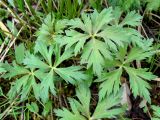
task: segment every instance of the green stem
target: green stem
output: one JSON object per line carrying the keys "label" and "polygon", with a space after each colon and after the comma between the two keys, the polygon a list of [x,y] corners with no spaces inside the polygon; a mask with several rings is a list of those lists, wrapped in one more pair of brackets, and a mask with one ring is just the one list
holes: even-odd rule
{"label": "green stem", "polygon": [[1,0],[0,3],[1,4],[8,9],[9,12],[19,21],[22,25],[26,26],[25,20],[24,22],[21,18],[20,19],[18,15],[14,13],[14,12],[7,4],[7,3]]}
{"label": "green stem", "polygon": [[42,1],[40,2],[45,13],[48,14],[47,8],[45,3],[44,0],[40,0]]}

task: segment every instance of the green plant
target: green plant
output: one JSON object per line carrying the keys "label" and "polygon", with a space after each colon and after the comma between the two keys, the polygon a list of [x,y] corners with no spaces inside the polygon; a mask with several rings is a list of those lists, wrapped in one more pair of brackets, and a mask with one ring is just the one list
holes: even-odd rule
{"label": "green plant", "polygon": [[80,15],[81,9],[83,8],[84,4],[83,5],[83,0],[77,0],[71,1],[73,0],[67,0],[67,3],[66,0],[56,0],[56,1],[58,5],[57,4],[57,9],[55,13],[58,18],[64,18],[71,19]]}
{"label": "green plant", "polygon": [[153,111],[153,115],[154,115],[152,118],[152,120],[159,120],[160,118],[160,107],[153,105],[151,107]]}
{"label": "green plant", "polygon": [[37,41],[45,42],[47,45],[48,43],[48,45],[53,43],[53,41],[61,37],[62,35],[60,34],[64,33],[63,30],[66,27],[67,21],[66,19],[60,20],[58,20],[56,19],[54,14],[53,13],[49,13],[51,14],[48,14],[44,20],[44,21],[42,25],[37,32]]}
{"label": "green plant", "polygon": [[116,116],[122,114],[124,111],[125,110],[121,107],[119,105],[121,101],[121,94],[111,95],[103,99],[102,102],[100,99],[99,102],[97,104],[96,109],[95,107],[94,111],[92,115],[90,111],[91,93],[90,90],[85,84],[81,84],[76,90],[76,95],[78,99],[78,100],[71,98],[68,99],[71,107],[72,112],[71,112],[67,109],[66,108],[55,110],[56,115],[61,118],[59,119],[62,120],[95,120],[107,118],[116,118]]}
{"label": "green plant", "polygon": [[2,20],[8,17],[8,14],[6,10],[1,8],[0,9],[0,20]]}
{"label": "green plant", "polygon": [[[126,76],[126,75],[127,73],[129,77],[130,87],[132,90],[134,96],[137,97],[137,95],[141,95],[140,96],[145,98],[150,104],[151,102],[150,95],[148,89],[150,89],[151,88],[149,84],[145,80],[149,81],[154,79],[157,77],[150,72],[146,72],[147,70],[148,69],[139,68],[135,68],[132,63],[134,62],[132,61],[138,61],[146,59],[148,57],[152,56],[153,53],[152,48],[151,46],[150,48],[151,43],[149,46],[144,46],[147,48],[143,49],[138,47],[134,47],[130,49],[129,54],[127,51],[127,47],[123,47],[119,48],[119,52],[114,54],[114,60],[106,62],[106,70],[109,70],[109,72],[107,72],[105,71],[102,76],[98,79],[97,78],[96,82],[101,82],[99,94],[100,99],[103,99],[107,94],[107,96],[111,94],[112,93],[116,94],[119,90],[119,86],[121,85],[121,78]],[[145,42],[147,43],[148,41],[148,43],[152,40],[149,40]],[[124,74],[125,76],[123,76]]]}
{"label": "green plant", "polygon": [[[10,98],[14,98],[16,95],[16,93],[20,94],[22,100],[26,99],[26,97],[29,93],[32,88],[33,88],[34,94],[37,99],[41,98],[44,103],[48,101],[49,97],[48,91],[49,92],[50,90],[53,95],[55,95],[56,94],[54,82],[58,79],[62,78],[63,79],[68,83],[75,84],[84,80],[88,77],[81,71],[79,71],[83,68],[79,66],[73,66],[62,68],[64,67],[58,67],[62,62],[73,56],[72,51],[73,50],[68,50],[63,53],[61,51],[60,47],[56,45],[54,47],[52,46],[47,47],[47,45],[42,42],[37,42],[36,47],[35,54],[25,53],[27,54],[25,58],[22,58],[24,55],[24,47],[19,46],[16,50],[21,51],[21,53],[17,53],[16,56],[16,62],[13,62],[13,66],[12,66],[7,63],[3,65],[5,69],[5,70],[9,71],[2,77],[9,78],[13,78],[13,77],[21,75],[21,77],[19,78],[13,83],[11,88],[8,94]],[[24,59],[23,63],[21,66],[15,63],[22,63],[22,59]],[[36,83],[35,79],[39,79],[40,83],[40,84]],[[54,62],[52,58],[54,54]],[[27,66],[25,68],[24,64],[25,65]],[[39,54],[39,56],[36,55]]]}
{"label": "green plant", "polygon": [[142,8],[143,6],[147,6],[144,8],[148,11],[158,11],[158,10],[160,7],[160,1],[158,0],[159,1],[155,0],[109,0],[109,4],[115,7],[118,6],[123,10],[125,11],[134,10],[135,8],[135,11],[138,7],[139,9]]}
{"label": "green plant", "polygon": [[115,7],[118,6],[123,10],[125,11],[129,11],[131,8],[132,10],[135,9],[142,7],[140,6],[141,2],[141,0],[109,0],[109,3],[110,5]]}
{"label": "green plant", "polygon": [[[121,104],[121,84],[123,83],[122,78],[125,78],[127,83],[129,83],[133,94],[135,98],[139,96],[145,99],[149,103],[151,103],[150,92],[151,87],[149,82],[157,77],[150,72],[149,73],[147,68],[137,66],[137,62],[144,61],[152,56],[155,52],[152,39],[145,39],[136,28],[141,25],[141,21],[142,17],[134,11],[129,12],[123,17],[122,12],[119,8],[114,9],[111,7],[98,12],[97,10],[93,10],[93,12],[83,12],[80,17],[71,19],[57,19],[57,16],[52,12],[47,15],[38,31],[36,35],[37,37],[33,50],[27,50],[24,43],[15,47],[15,54],[11,61],[12,62],[5,62],[0,64],[0,69],[1,77],[11,80],[11,87],[7,95],[10,101],[17,99],[20,102],[26,103],[26,108],[31,112],[41,118],[39,111],[38,102],[42,104],[44,110],[42,113],[45,117],[52,109],[53,103],[51,101],[63,92],[57,86],[62,84],[66,86],[70,84],[76,88],[76,95],[78,99],[70,98],[68,99],[71,107],[71,112],[67,108],[59,109],[55,109],[56,115],[62,120],[95,120],[107,118],[115,118],[118,116],[122,116],[125,111],[124,110]],[[92,100],[90,86],[93,82],[100,82],[100,84],[96,84],[95,88],[99,87],[98,96],[98,102],[96,98],[96,105],[91,105]],[[45,4],[42,8],[46,11]]]}
{"label": "green plant", "polygon": [[[116,20],[121,16],[115,16],[118,14],[114,14],[115,10],[114,12],[111,7],[107,9],[105,9],[99,13],[95,10],[92,14],[83,13],[81,16],[82,19],[78,18],[73,19],[69,21],[68,25],[70,26],[70,29],[65,31],[66,35],[66,36],[63,37],[63,40],[57,40],[57,41],[61,46],[65,45],[65,50],[73,46],[74,46],[74,52],[76,56],[78,53],[82,53],[81,58],[81,64],[86,64],[87,62],[87,68],[88,68],[92,67],[94,72],[95,73],[100,76],[101,73],[103,69],[104,63],[106,59],[112,59],[112,51],[117,50],[117,46],[122,46],[126,42],[130,42],[130,36],[132,38],[133,37],[134,39],[131,39],[132,42],[136,37],[136,39],[141,39],[140,35],[139,35],[137,31],[134,31],[134,29],[126,27],[122,27],[128,25],[132,26],[136,26],[140,24],[140,22],[141,16],[140,16],[134,12],[132,12],[128,13],[124,20],[119,24],[119,20]],[[137,41],[134,42],[141,42],[141,40]],[[139,36],[135,36],[138,34]]]}

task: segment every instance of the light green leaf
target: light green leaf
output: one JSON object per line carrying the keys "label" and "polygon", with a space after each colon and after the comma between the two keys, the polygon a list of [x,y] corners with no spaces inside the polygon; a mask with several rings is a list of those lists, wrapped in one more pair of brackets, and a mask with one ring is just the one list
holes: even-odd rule
{"label": "light green leaf", "polygon": [[93,67],[93,69],[94,73],[95,73],[100,76],[102,69],[103,71],[103,66],[106,58],[111,59],[112,59],[112,57],[110,53],[111,52],[107,50],[107,48],[104,43],[96,39],[93,39],[87,43],[83,51],[83,53],[81,57],[81,64],[87,63],[87,68]]}
{"label": "light green leaf", "polygon": [[76,95],[78,98],[78,100],[71,98],[69,98],[69,102],[71,107],[72,112],[71,112],[65,108],[61,109],[55,110],[56,116],[60,117],[60,120],[70,120],[68,119],[75,120],[73,119],[80,120],[87,120],[91,119],[95,120],[109,118],[116,118],[116,116],[123,113],[124,111],[122,107],[121,106],[117,106],[119,105],[121,100],[121,94],[111,95],[107,97],[102,101],[99,100],[95,109],[92,116],[91,115],[90,108],[91,94],[89,89],[85,84],[81,84],[76,90]]}
{"label": "light green leaf", "polygon": [[44,105],[44,108],[42,113],[44,116],[48,115],[48,114],[52,108],[52,103],[53,102],[49,101]]}
{"label": "light green leaf", "polygon": [[49,69],[49,65],[48,65],[44,62],[41,61],[40,58],[37,57],[33,55],[30,55],[24,59],[23,63],[29,67],[32,68],[39,68],[44,70]]}
{"label": "light green leaf", "polygon": [[2,88],[0,86],[0,96],[4,96],[4,94]]}
{"label": "light green leaf", "polygon": [[36,87],[35,80],[34,76],[32,74],[28,79],[25,84],[24,83],[20,94],[21,96],[21,101],[25,101],[23,100],[27,99],[28,95],[29,97],[30,92],[33,87]]}
{"label": "light green leaf", "polygon": [[15,93],[20,93],[20,91],[24,85],[25,86],[27,83],[28,78],[29,80],[29,75],[26,75],[18,79],[13,83],[12,84],[11,88],[8,93],[7,96],[9,96],[10,99],[13,99],[15,97]]}
{"label": "light green leaf", "polygon": [[78,114],[75,114],[71,112],[65,108],[56,110],[53,111],[57,114],[55,115],[61,118],[58,120],[88,120],[86,118],[77,113]]}
{"label": "light green leaf", "polygon": [[56,58],[54,65],[55,67],[59,66],[62,62],[72,57],[73,55],[73,49],[71,49],[71,48],[64,51],[62,55],[61,56],[61,51],[59,47],[59,50],[55,51],[56,56],[55,54]]}
{"label": "light green leaf", "polygon": [[124,67],[129,76],[130,85],[133,93],[134,97],[137,97],[139,94],[142,98],[143,97],[150,103],[151,101],[150,94],[148,90],[148,89],[152,89],[151,88],[148,82],[144,81],[146,80],[150,80],[149,81],[154,79],[157,77],[150,72],[146,72],[146,69],[140,69],[142,68],[137,69],[129,67]]}
{"label": "light green leaf", "polygon": [[75,44],[76,44],[75,47],[74,52],[76,56],[79,52],[80,52],[84,45],[86,41],[89,37],[87,34],[83,34],[78,32],[74,30],[72,30],[68,31],[70,30],[66,31],[66,33],[68,37],[64,37],[60,44],[62,45],[60,46],[66,45],[65,50],[66,50],[71,47]]}
{"label": "light green leaf", "polygon": [[34,102],[30,103],[32,104],[27,103],[26,106],[31,112],[38,113],[39,109],[37,104]]}
{"label": "light green leaf", "polygon": [[4,69],[5,68],[0,67],[0,73],[3,73],[7,71]]}
{"label": "light green leaf", "polygon": [[108,96],[112,93],[116,94],[118,93],[121,82],[120,77],[121,79],[122,72],[122,68],[118,68],[120,69],[117,69],[113,71],[108,73],[105,73],[101,76],[103,77],[101,77],[97,80],[95,81],[103,81],[100,86],[99,97],[100,101],[101,100],[106,97],[106,95]]}
{"label": "light green leaf", "polygon": [[[72,19],[68,22],[69,28],[70,29],[65,31],[66,35],[66,36],[62,37],[62,40],[58,40],[58,44],[59,43],[61,47],[65,45],[65,50],[70,49],[68,48],[74,47],[74,53],[76,56],[79,52],[81,55],[81,59],[80,63],[83,64],[87,64],[87,69],[92,68],[95,74],[99,76],[103,70],[104,66],[104,61],[109,60],[107,59],[112,59],[112,57],[111,53],[115,51],[118,51],[119,46],[123,47],[125,43],[129,43],[133,40],[130,38],[134,35],[131,31],[128,33],[126,29],[128,28],[123,28],[123,25],[128,25],[135,26],[139,24],[140,22],[141,16],[138,14],[134,12],[130,12],[125,18],[121,24],[122,25],[115,25],[113,24],[114,16],[115,13],[113,12],[112,8],[108,8],[101,11],[99,14],[95,9],[93,13],[87,13],[83,12],[81,15],[81,18],[78,18]],[[117,13],[117,19],[119,19],[121,12]],[[141,39],[141,36],[137,36],[137,38]]]}
{"label": "light green leaf", "polygon": [[93,16],[91,16],[92,21],[96,22],[94,23],[93,24],[93,31],[94,33],[98,33],[98,31],[100,31],[102,27],[106,24],[107,24],[113,19],[112,14],[112,8],[111,7],[107,9],[103,9],[98,15],[96,9],[94,14],[93,12]]}
{"label": "light green leaf", "polygon": [[15,56],[17,63],[21,64],[22,63],[25,56],[25,48],[23,43],[21,44],[15,48]]}
{"label": "light green leaf", "polygon": [[61,36],[64,36],[60,34],[63,33],[63,30],[66,26],[68,22],[69,21],[65,19],[61,20],[54,20],[56,19],[54,14],[53,13],[49,13],[44,20],[44,22],[37,33],[37,37],[38,35],[37,41],[40,41],[47,45],[49,45],[53,44],[55,40],[60,39],[61,41]]}
{"label": "light green leaf", "polygon": [[54,28],[55,17],[53,13],[49,13],[44,20],[44,22],[37,33],[38,39],[37,37],[37,41],[42,41],[47,44],[49,44],[52,40],[53,42],[54,35],[54,31],[55,33]]}
{"label": "light green leaf", "polygon": [[[129,37],[125,32],[124,29],[123,29],[119,27],[113,27],[107,26],[104,31],[101,32],[97,34],[98,37],[102,37],[105,41],[106,44],[112,49],[116,49],[117,47],[118,46],[112,47],[112,44],[114,44],[119,46],[123,46],[123,42],[127,42],[127,41]],[[114,42],[111,44],[111,45],[108,43],[112,42]]]}
{"label": "light green leaf", "polygon": [[54,96],[56,94],[54,82],[55,80],[54,75],[55,77],[53,70],[52,70],[45,76],[44,77],[44,78],[41,83],[40,85],[40,89],[41,93],[40,91],[40,97],[45,104],[49,99],[49,92],[51,92]]}
{"label": "light green leaf", "polygon": [[89,88],[88,89],[87,85],[82,84],[80,85],[79,86],[76,90],[76,95],[80,102],[78,103],[79,102],[75,102],[76,106],[77,106],[79,111],[81,111],[82,114],[83,112],[85,116],[89,117],[90,115],[90,104],[91,94]]}
{"label": "light green leaf", "polygon": [[145,50],[142,49],[137,47],[133,47],[129,53],[127,57],[125,62],[128,63],[133,61],[134,60],[143,60],[152,56],[153,54],[152,50],[151,49]]}
{"label": "light green leaf", "polygon": [[147,5],[146,10],[149,11],[158,11],[158,10],[160,7],[160,1],[158,0],[145,0],[147,1]]}
{"label": "light green leaf", "polygon": [[160,118],[160,107],[158,106],[152,105],[151,107],[153,111],[153,116],[151,120],[159,120]]}
{"label": "light green leaf", "polygon": [[94,119],[110,118],[116,118],[116,116],[123,113],[124,111],[123,107],[122,106],[118,106],[119,103],[120,105],[121,99],[121,94],[117,94],[115,95],[111,95],[107,97],[101,101],[99,101],[93,114],[91,118]]}
{"label": "light green leaf", "polygon": [[80,70],[83,69],[79,66],[70,66],[72,67],[60,68],[55,68],[54,71],[62,78],[68,83],[75,84],[79,82],[82,82],[82,80],[86,80],[87,78],[87,76],[83,73],[84,72]]}
{"label": "light green leaf", "polygon": [[58,33],[63,33],[63,31],[62,31],[66,26],[68,22],[68,20],[66,19],[62,19],[64,20],[58,20],[55,25],[55,32]]}
{"label": "light green leaf", "polygon": [[12,64],[13,65],[11,65],[7,63],[3,64],[4,69],[7,71],[5,75],[4,74],[4,78],[10,78],[14,77],[18,75],[22,75],[30,73],[29,72],[29,70],[23,67],[16,64],[14,60]]}
{"label": "light green leaf", "polygon": [[127,15],[120,24],[120,26],[128,25],[133,26],[137,26],[141,24],[141,22],[142,16],[141,16],[137,13],[134,11],[132,11],[127,14]]}
{"label": "light green leaf", "polygon": [[54,51],[53,46],[49,46],[49,50],[47,47],[48,47],[44,42],[38,41],[37,42],[35,48],[35,52],[39,52],[47,62],[49,65],[52,65],[51,56],[52,58],[53,51],[53,49]]}

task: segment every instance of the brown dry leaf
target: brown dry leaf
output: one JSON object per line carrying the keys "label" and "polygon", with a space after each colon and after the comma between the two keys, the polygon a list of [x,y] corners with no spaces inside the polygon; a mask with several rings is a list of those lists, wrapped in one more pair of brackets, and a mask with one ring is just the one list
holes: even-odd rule
{"label": "brown dry leaf", "polygon": [[154,81],[157,81],[157,87],[160,87],[160,78],[155,78]]}
{"label": "brown dry leaf", "polygon": [[122,84],[123,91],[122,96],[121,104],[124,105],[122,104],[127,104],[128,108],[127,109],[128,111],[131,110],[132,106],[130,99],[130,97],[129,97],[131,93],[130,94],[130,90],[128,84],[126,82]]}
{"label": "brown dry leaf", "polygon": [[12,38],[12,35],[8,33],[10,33],[10,32],[7,27],[6,27],[2,21],[0,21],[0,28],[3,32],[4,31],[5,34],[10,38]]}
{"label": "brown dry leaf", "polygon": [[140,108],[144,108],[146,106],[147,102],[144,98],[139,105]]}
{"label": "brown dry leaf", "polygon": [[154,81],[156,81],[160,82],[160,78],[155,78]]}

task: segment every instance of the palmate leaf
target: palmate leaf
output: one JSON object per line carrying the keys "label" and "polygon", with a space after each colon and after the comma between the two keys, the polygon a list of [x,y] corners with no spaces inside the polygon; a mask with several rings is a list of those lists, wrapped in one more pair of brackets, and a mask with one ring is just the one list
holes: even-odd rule
{"label": "palmate leaf", "polygon": [[82,120],[86,120],[91,119],[95,120],[107,118],[116,118],[116,116],[123,113],[124,111],[122,110],[124,109],[119,106],[120,102],[120,94],[116,94],[116,96],[112,95],[109,96],[103,100],[98,102],[98,103],[94,111],[93,115],[92,116],[90,112],[90,108],[91,94],[89,88],[83,84],[81,84],[76,90],[76,95],[78,99],[78,100],[71,98],[69,98],[69,101],[71,108],[72,111],[67,110],[66,108],[55,110],[56,115],[61,118],[59,119],[62,120],[68,120],[70,118],[72,120],[76,119],[77,120],[81,119]]}
{"label": "palmate leaf", "polygon": [[[58,45],[48,46],[43,42],[37,41],[36,43],[36,47],[33,55],[29,53],[25,55],[25,59],[23,61],[23,64],[19,64],[22,62],[18,61],[20,63],[18,64],[17,65],[17,61],[13,61],[13,63],[12,64],[4,63],[1,65],[5,70],[6,73],[2,76],[5,78],[12,78],[12,79],[16,78],[16,80],[12,83],[10,91],[8,93],[9,99],[13,99],[18,95],[20,96],[21,100],[22,101],[26,99],[32,90],[36,99],[41,99],[45,104],[49,99],[49,95],[50,91],[54,96],[56,93],[56,89],[54,83],[57,81],[55,80],[64,79],[67,83],[76,84],[83,80],[87,79],[87,75],[85,75],[83,71],[81,71],[82,67],[78,66],[73,66],[62,68],[64,67],[59,67],[62,62],[73,56],[73,50],[69,49],[62,53],[61,49]],[[21,48],[21,45],[16,48]],[[15,60],[23,60],[18,58],[18,59]],[[20,55],[18,54],[16,53],[16,55]]]}
{"label": "palmate leaf", "polygon": [[[121,25],[117,26],[113,25],[113,26],[110,25],[114,19],[113,15],[112,8],[102,10],[99,14],[95,9],[94,12],[89,14],[85,13],[82,13],[81,18],[82,19],[78,18],[73,19],[68,22],[69,27],[70,30],[65,30],[66,36],[61,41],[57,41],[61,46],[65,46],[65,50],[69,49],[70,47],[74,46],[74,54],[77,55],[78,53],[82,53],[81,58],[81,64],[86,64],[87,62],[87,68],[91,68],[92,67],[95,74],[99,76],[100,76],[101,73],[104,67],[104,61],[107,59],[112,59],[111,51],[113,50],[117,50],[118,45],[119,46],[123,46],[124,42],[128,42],[129,40],[129,34],[126,34],[125,29],[123,29]],[[129,24],[128,19],[127,19],[125,24]]]}
{"label": "palmate leaf", "polygon": [[123,77],[123,73],[128,74],[129,78],[130,86],[132,90],[134,97],[140,96],[144,98],[149,102],[151,102],[149,90],[151,88],[148,82],[146,82],[156,78],[157,77],[150,72],[147,72],[147,69],[143,68],[137,68],[131,67],[131,63],[136,60],[143,60],[153,55],[153,51],[151,47],[146,47],[149,49],[144,49],[137,47],[132,47],[128,54],[127,47],[127,46],[124,47],[120,47],[118,52],[115,53],[115,59],[112,61],[107,61],[107,68],[105,68],[109,70],[109,72],[104,72],[101,77],[100,77],[94,82],[102,82],[100,86],[100,90],[99,93],[100,99],[104,99],[106,95],[107,96],[108,96],[112,93],[116,94],[119,90],[121,83],[121,77]]}
{"label": "palmate leaf", "polygon": [[[38,98],[39,91],[36,90],[38,85],[36,82],[35,77],[36,72],[38,72],[38,70],[35,71],[34,69],[27,68],[21,64],[25,56],[25,48],[23,44],[18,45],[15,50],[16,61],[14,61],[10,64],[6,62],[1,64],[2,68],[6,69],[5,70],[5,74],[4,74],[0,77],[12,79],[16,78],[16,80],[11,83],[11,87],[8,93],[7,94],[10,100],[11,99],[15,99],[16,96],[19,96],[21,101],[22,101],[28,98],[28,96],[32,90],[33,90],[35,97]],[[21,50],[21,54],[20,52]]]}
{"label": "palmate leaf", "polygon": [[[87,79],[87,76],[83,73],[85,72],[81,71],[82,67],[78,66],[72,66],[63,68],[58,66],[65,60],[73,56],[73,52],[70,48],[70,51],[69,49],[62,53],[61,50],[61,49],[58,45],[52,46],[48,46],[42,42],[37,42],[36,45],[36,53],[30,55],[24,59],[24,64],[29,67],[37,69],[40,71],[41,71],[39,79],[41,80],[39,91],[43,91],[40,94],[40,96],[41,100],[45,103],[47,102],[49,98],[49,94],[47,93],[51,92],[54,96],[56,94],[54,84],[57,78],[60,78],[66,81],[67,83],[76,84],[81,81]],[[53,58],[55,59],[52,59]]]}

